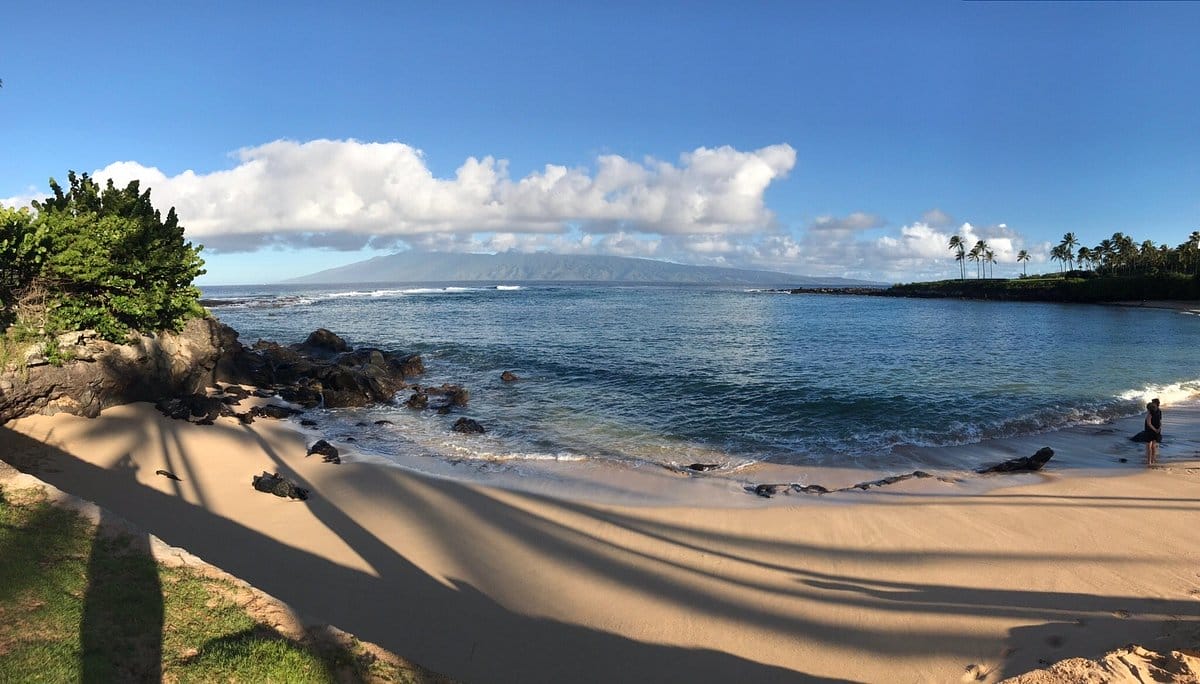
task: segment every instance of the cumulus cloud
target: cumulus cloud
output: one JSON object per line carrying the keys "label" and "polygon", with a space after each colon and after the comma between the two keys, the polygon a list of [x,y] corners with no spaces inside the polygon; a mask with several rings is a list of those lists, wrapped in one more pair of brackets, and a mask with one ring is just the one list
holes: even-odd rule
{"label": "cumulus cloud", "polygon": [[[877,214],[859,210],[843,216],[819,216],[805,226],[781,226],[763,200],[769,186],[792,171],[797,153],[786,143],[743,152],[730,147],[700,148],[681,155],[675,162],[604,155],[587,169],[550,164],[516,179],[505,160],[469,157],[450,177],[435,177],[421,151],[401,143],[367,143],[351,140],[319,140],[302,143],[283,140],[237,151],[231,168],[203,174],[187,171],[173,176],[135,162],[117,162],[93,173],[98,180],[109,178],[120,184],[136,179],[152,190],[156,206],[176,206],[191,239],[213,252],[253,251],[272,246],[335,249],[413,250],[489,253],[510,251],[639,256],[690,264],[736,266],[810,275],[897,281],[958,276],[959,268],[947,246],[950,236],[959,234],[968,246],[985,239],[998,258],[997,275],[1017,273],[1016,252],[1027,248],[1034,264],[1047,261],[1048,243],[1029,245],[1019,232],[1002,223],[984,226],[958,221],[937,207],[908,223],[893,225]],[[8,205],[28,203],[26,197],[1,201]]]}
{"label": "cumulus cloud", "polygon": [[[1027,246],[1023,237],[1004,223],[979,227],[967,221],[956,227],[929,223],[923,219],[934,218],[941,222],[947,215],[937,210],[925,213],[922,219],[902,226],[897,230],[872,238],[846,238],[847,232],[839,233],[840,240],[828,240],[830,219],[817,219],[795,247],[797,259],[813,273],[890,281],[895,280],[937,278],[957,276],[960,268],[947,244],[953,235],[961,237],[968,250],[982,239],[995,256],[1000,273],[1020,271],[1015,265],[1017,252],[1027,248],[1036,263],[1044,260],[1045,245]],[[976,265],[967,264],[968,272]]]}
{"label": "cumulus cloud", "polygon": [[846,239],[857,234],[884,226],[884,221],[879,217],[865,212],[855,212],[843,218],[828,216],[819,217],[809,228],[809,233],[823,240],[837,240]]}
{"label": "cumulus cloud", "polygon": [[234,168],[203,174],[188,171],[172,176],[132,161],[117,162],[95,172],[95,177],[123,183],[136,178],[152,189],[156,204],[176,206],[191,239],[221,251],[251,250],[271,243],[349,249],[406,243],[470,241],[472,235],[488,233],[502,243],[505,235],[556,234],[578,229],[597,234],[618,234],[631,231],[661,235],[737,235],[758,232],[772,223],[773,215],[764,204],[763,193],[774,180],[785,177],[795,163],[795,150],[785,143],[745,152],[730,147],[702,148],[681,155],[677,164],[647,158],[640,162],[613,155],[600,156],[591,170],[550,164],[521,178],[511,178],[506,160],[469,157],[450,178],[434,177],[419,150],[399,142],[368,143],[351,140],[317,140],[303,143],[281,140],[238,151]]}
{"label": "cumulus cloud", "polygon": [[[1028,244],[1018,232],[1004,224],[977,226],[970,222],[939,228],[920,220],[887,230],[884,219],[861,211],[842,217],[822,216],[800,231],[771,230],[749,235],[691,234],[659,234],[630,231],[597,234],[574,230],[559,234],[501,233],[478,235],[425,235],[407,241],[401,246],[420,250],[489,253],[508,251],[529,252],[545,251],[562,254],[602,254],[656,258],[681,263],[758,269],[817,276],[832,276],[890,282],[958,277],[959,267],[947,245],[952,234],[962,237],[968,249],[982,239],[996,255],[996,275],[1012,275],[1021,271],[1014,258],[1021,248],[1030,251],[1033,265],[1047,260],[1048,243]],[[966,263],[967,273],[972,276],[976,263]]]}
{"label": "cumulus cloud", "polygon": [[921,219],[922,222],[934,228],[940,228],[952,225],[954,221],[952,217],[938,208],[933,208],[923,213]]}

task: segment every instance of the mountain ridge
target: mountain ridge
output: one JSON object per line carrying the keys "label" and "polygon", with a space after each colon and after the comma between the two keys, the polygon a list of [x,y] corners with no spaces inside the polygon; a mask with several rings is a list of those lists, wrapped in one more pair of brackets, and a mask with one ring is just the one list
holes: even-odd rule
{"label": "mountain ridge", "polygon": [[642,258],[599,255],[566,255],[543,253],[464,254],[439,252],[414,252],[410,251],[377,257],[281,281],[285,284],[338,284],[384,282],[473,282],[477,281],[562,282],[582,282],[786,286],[880,286],[878,283],[835,277],[802,276],[778,272],[713,266],[692,266]]}

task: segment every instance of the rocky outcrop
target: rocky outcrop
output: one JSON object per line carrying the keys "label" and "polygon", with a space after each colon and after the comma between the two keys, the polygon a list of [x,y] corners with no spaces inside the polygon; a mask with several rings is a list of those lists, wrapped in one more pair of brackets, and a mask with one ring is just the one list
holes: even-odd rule
{"label": "rocky outcrop", "polygon": [[462,417],[457,420],[453,425],[451,429],[456,432],[467,434],[484,434],[486,431],[482,425],[473,419]]}
{"label": "rocky outcrop", "polygon": [[236,332],[232,344],[228,344],[218,366],[218,380],[275,388],[283,399],[309,408],[319,406],[330,408],[366,406],[370,404],[391,402],[398,391],[408,386],[405,380],[425,373],[423,363],[418,354],[404,354],[372,348],[351,349],[344,340],[328,330],[320,329],[310,334],[304,343],[287,346],[261,340],[248,348],[236,342]]}
{"label": "rocky outcrop", "polygon": [[261,475],[253,476],[252,481],[253,488],[261,492],[270,493],[282,498],[288,498],[300,500],[306,500],[309,496],[310,490],[300,487],[276,473],[270,473],[264,470]]}
{"label": "rocky outcrop", "polygon": [[976,470],[980,474],[993,473],[1030,472],[1039,470],[1054,456],[1054,451],[1049,447],[1043,447],[1031,456],[1012,459]]}
{"label": "rocky outcrop", "polygon": [[746,486],[746,491],[768,499],[779,494],[803,493],[812,494],[824,494],[857,490],[865,491],[872,488],[881,487],[912,479],[922,479],[935,477],[927,472],[917,470],[910,473],[885,477],[877,480],[859,483],[851,486],[833,489],[817,484],[804,485],[797,483],[770,483]]}
{"label": "rocky outcrop", "polygon": [[[201,395],[203,389],[221,382],[254,385],[303,406],[347,407],[392,401],[396,392],[408,386],[404,380],[424,373],[422,357],[368,348],[351,349],[345,341],[325,328],[313,332],[303,343],[289,346],[261,341],[249,348],[239,343],[237,331],[210,317],[190,320],[180,332],[141,336],[126,344],[108,343],[87,331],[64,334],[57,339],[57,356],[66,361],[56,366],[38,353],[30,353],[23,362],[0,373],[0,424],[23,415],[65,413],[93,417],[108,407],[132,402],[180,398],[182,402],[159,406],[164,413],[182,418],[206,420],[229,414]],[[446,405],[465,405],[466,391],[453,392],[437,389],[447,397]],[[276,417],[271,412],[283,407],[266,407],[245,415],[248,420],[261,415]]]}
{"label": "rocky outcrop", "polygon": [[58,355],[68,361],[56,366],[34,353],[20,367],[3,369],[0,379],[0,423],[35,413],[53,414],[63,412],[92,418],[108,407],[137,401],[155,401],[164,397],[192,394],[214,382],[226,342],[230,337],[236,342],[236,333],[211,317],[189,320],[179,333],[166,332],[138,337],[128,344],[114,344],[100,339],[93,333],[85,331],[59,335]]}

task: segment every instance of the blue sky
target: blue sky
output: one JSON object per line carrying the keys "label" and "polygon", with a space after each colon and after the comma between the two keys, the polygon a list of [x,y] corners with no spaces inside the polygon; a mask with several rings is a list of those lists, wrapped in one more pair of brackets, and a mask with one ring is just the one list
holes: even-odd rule
{"label": "blue sky", "polygon": [[206,245],[207,284],[269,282],[399,249],[490,251],[509,249],[613,254],[895,281],[955,274],[945,239],[955,233],[988,240],[997,250],[997,275],[1017,272],[1016,249],[1035,253],[1032,269],[1057,269],[1043,254],[1069,230],[1090,246],[1116,231],[1176,246],[1200,225],[1200,3],[651,3],[610,1],[602,3],[67,3],[6,5],[0,66],[0,198],[10,205],[47,193],[47,178],[73,169],[149,183],[158,204],[176,204],[191,239]]}

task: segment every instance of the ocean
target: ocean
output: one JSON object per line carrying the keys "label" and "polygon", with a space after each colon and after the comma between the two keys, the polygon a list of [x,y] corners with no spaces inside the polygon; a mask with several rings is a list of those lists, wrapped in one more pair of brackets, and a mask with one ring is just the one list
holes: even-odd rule
{"label": "ocean", "polygon": [[[422,354],[428,372],[420,384],[460,383],[470,391],[470,405],[451,415],[411,411],[400,405],[407,392],[393,406],[311,411],[321,434],[365,457],[399,462],[476,463],[483,469],[539,461],[591,461],[623,466],[711,464],[730,472],[760,463],[902,470],[925,467],[929,447],[961,445],[1107,421],[1140,413],[1148,397],[1159,396],[1168,406],[1200,392],[1200,317],[1182,312],[1106,306],[788,294],[729,288],[500,283],[433,286],[234,286],[204,288],[204,297],[229,301],[211,310],[249,344],[260,338],[286,343],[301,342],[313,329],[327,327],[355,345]],[[459,435],[449,428],[461,416],[473,417],[488,429],[484,436]],[[517,373],[518,382],[501,382],[502,371]]]}

